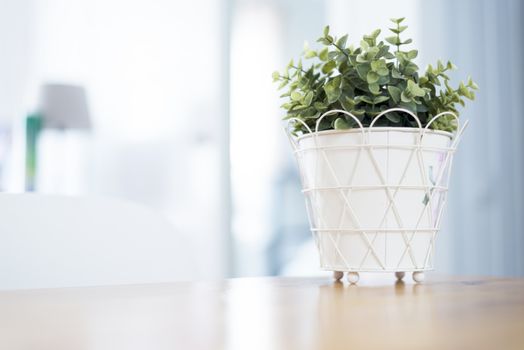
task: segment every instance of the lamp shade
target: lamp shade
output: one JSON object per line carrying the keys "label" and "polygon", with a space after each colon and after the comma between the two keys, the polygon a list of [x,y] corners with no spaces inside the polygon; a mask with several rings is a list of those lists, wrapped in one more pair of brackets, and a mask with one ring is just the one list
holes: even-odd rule
{"label": "lamp shade", "polygon": [[42,115],[44,128],[67,129],[91,129],[91,123],[89,114],[85,89],[81,86],[58,84],[44,84],[41,89],[40,111]]}

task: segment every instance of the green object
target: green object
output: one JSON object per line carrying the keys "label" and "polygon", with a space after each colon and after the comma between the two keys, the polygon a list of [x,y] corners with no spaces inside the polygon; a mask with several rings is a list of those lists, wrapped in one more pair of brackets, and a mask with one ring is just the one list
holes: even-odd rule
{"label": "green object", "polygon": [[[287,88],[286,92],[280,96],[288,100],[281,107],[287,111],[284,119],[297,118],[303,121],[313,130],[320,115],[328,110],[339,109],[345,110],[356,116],[364,127],[369,126],[374,117],[386,109],[398,107],[406,109],[416,114],[424,127],[432,117],[442,112],[451,111],[458,115],[457,105],[465,106],[465,99],[473,100],[478,86],[469,78],[466,84],[461,82],[457,88],[452,88],[449,84],[448,72],[457,68],[449,61],[445,64],[439,60],[435,66],[429,65],[424,74],[420,73],[418,67],[412,60],[417,57],[419,51],[403,49],[413,40],[402,40],[400,34],[408,27],[401,25],[405,18],[391,19],[394,25],[390,30],[394,35],[385,38],[386,43],[378,38],[382,31],[378,29],[363,37],[358,47],[346,46],[348,36],[345,35],[338,39],[330,35],[329,26],[325,27],[323,34],[317,41],[325,46],[319,50],[312,50],[306,43],[302,57],[296,64],[292,60],[283,72],[274,72],[272,76],[274,81],[279,83],[279,89]],[[324,118],[319,126],[319,130],[355,128],[357,122],[343,114],[334,114]],[[391,112],[376,122],[376,126],[417,127],[416,122],[399,112]],[[456,128],[456,122],[452,116],[446,115],[433,122],[429,128],[453,132]],[[293,123],[295,134],[309,132],[300,122]],[[307,68],[303,65],[302,58],[315,61]]]}
{"label": "green object", "polygon": [[35,113],[36,114],[30,114],[26,119],[26,143],[25,172],[25,187],[27,191],[34,191],[35,187],[37,167],[37,149],[38,137],[42,127],[42,119],[40,115]]}

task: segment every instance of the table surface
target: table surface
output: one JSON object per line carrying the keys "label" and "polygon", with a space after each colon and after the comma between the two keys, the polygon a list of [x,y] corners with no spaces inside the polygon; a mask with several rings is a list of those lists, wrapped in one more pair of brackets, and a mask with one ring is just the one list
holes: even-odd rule
{"label": "table surface", "polygon": [[254,278],[207,282],[189,282],[166,284],[11,291],[0,292],[0,349],[21,349],[76,349],[304,349],[524,349],[524,279],[446,277],[429,274],[425,284],[399,283],[390,275],[363,274],[358,285],[336,282],[326,278]]}

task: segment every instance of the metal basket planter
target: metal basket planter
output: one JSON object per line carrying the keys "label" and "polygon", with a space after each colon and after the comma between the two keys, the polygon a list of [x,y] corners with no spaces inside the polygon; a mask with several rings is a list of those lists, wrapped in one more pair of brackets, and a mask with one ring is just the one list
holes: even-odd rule
{"label": "metal basket planter", "polygon": [[[416,282],[423,281],[425,271],[433,269],[435,239],[440,227],[446,201],[453,156],[463,131],[467,123],[454,134],[428,129],[434,121],[444,115],[451,115],[458,119],[454,114],[448,112],[435,116],[424,129],[416,115],[406,110],[395,108],[384,111],[376,117],[368,128],[364,128],[356,117],[345,111],[333,110],[326,113],[319,118],[314,132],[304,124],[310,133],[296,138],[288,133],[298,163],[310,226],[319,253],[321,269],[335,271],[335,278],[339,279],[348,271],[348,280],[354,284],[359,280],[358,272],[367,271],[395,272],[398,279],[402,278],[407,271],[412,272]],[[376,121],[388,112],[399,111],[409,114],[418,123],[418,128],[374,127]],[[321,120],[333,113],[344,113],[356,121],[360,128],[345,130],[317,131]]]}

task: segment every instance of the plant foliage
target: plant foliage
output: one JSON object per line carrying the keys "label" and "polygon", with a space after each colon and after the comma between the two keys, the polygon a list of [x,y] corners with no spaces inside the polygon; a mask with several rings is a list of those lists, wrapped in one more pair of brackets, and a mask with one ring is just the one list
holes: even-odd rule
{"label": "plant foliage", "polygon": [[[417,115],[424,127],[433,116],[449,110],[458,115],[457,105],[465,105],[465,98],[471,100],[475,98],[474,90],[479,88],[470,78],[466,83],[461,82],[457,88],[452,88],[449,84],[448,72],[457,68],[450,60],[444,64],[439,60],[435,66],[429,65],[424,74],[419,74],[419,67],[412,61],[418,56],[418,51],[405,49],[406,45],[411,44],[412,39],[401,39],[401,34],[408,27],[402,24],[404,18],[392,19],[392,35],[385,38],[386,43],[378,38],[382,31],[378,29],[363,37],[358,47],[347,46],[348,35],[337,38],[331,35],[329,26],[325,27],[323,34],[317,41],[324,46],[318,50],[312,50],[306,42],[302,56],[296,64],[292,59],[283,73],[273,72],[273,80],[279,83],[279,89],[287,88],[286,92],[280,96],[287,99],[282,106],[287,113],[284,119],[297,118],[303,121],[313,130],[318,119],[324,112],[335,109],[340,109],[350,112],[360,120],[364,127],[369,126],[374,117],[386,109],[397,107],[408,109]],[[343,114],[334,114],[324,118],[319,126],[319,130],[355,128],[357,122]],[[417,127],[416,122],[402,113],[392,112],[377,121],[376,126]],[[451,131],[456,129],[455,120],[450,116],[443,116],[431,124],[432,129]],[[307,130],[300,122],[294,122],[294,133],[307,133]],[[314,60],[310,67],[305,67],[303,60]]]}

